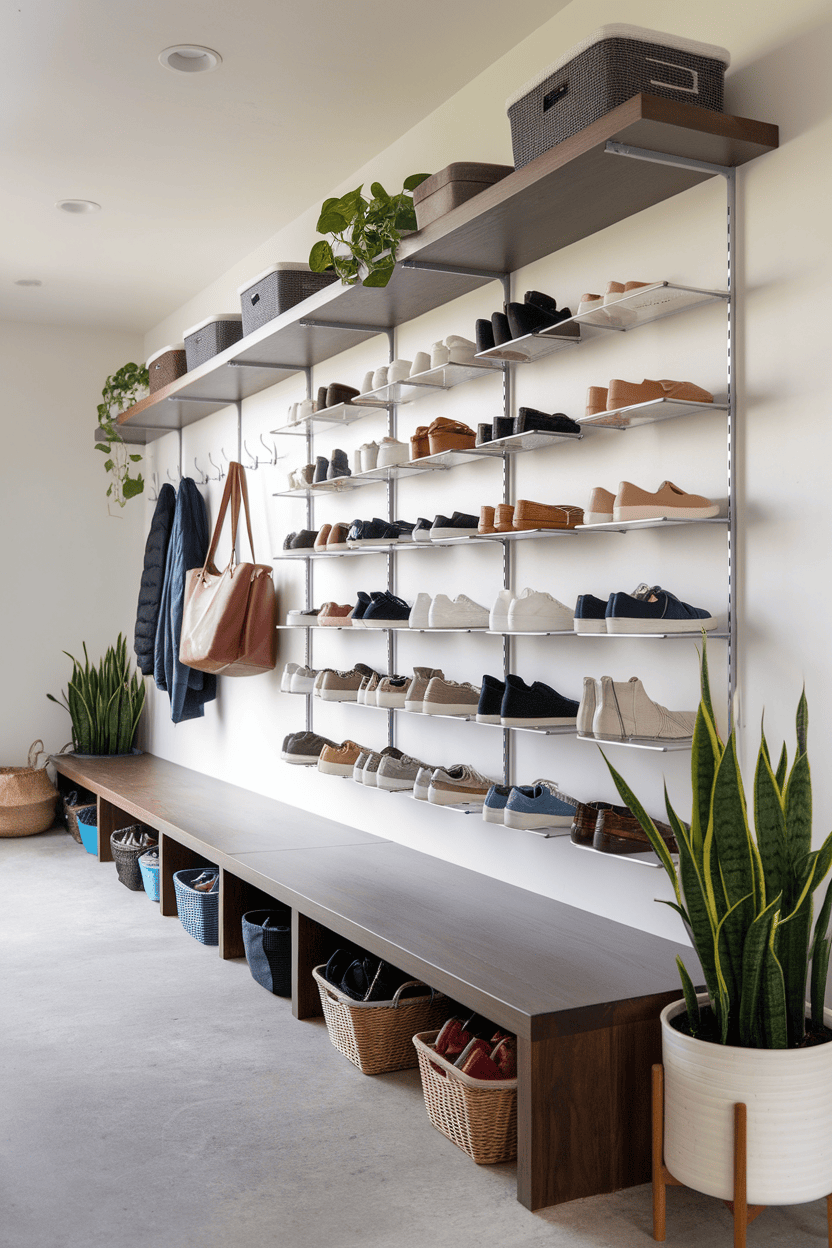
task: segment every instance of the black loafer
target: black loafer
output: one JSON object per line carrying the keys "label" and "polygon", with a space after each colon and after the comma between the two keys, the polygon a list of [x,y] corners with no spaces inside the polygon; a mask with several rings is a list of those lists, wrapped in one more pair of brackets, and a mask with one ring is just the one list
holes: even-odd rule
{"label": "black loafer", "polygon": [[580,426],[573,420],[562,413],[557,413],[550,415],[531,408],[521,407],[517,416],[513,422],[513,433],[518,434],[539,430],[556,433],[580,433]]}
{"label": "black loafer", "polygon": [[517,303],[509,303],[507,309],[507,313],[509,325],[514,339],[519,338],[536,332],[551,325],[554,321],[552,316],[529,304]]}
{"label": "black loafer", "polygon": [[554,319],[559,317],[557,304],[555,299],[542,292],[532,290],[525,293],[524,300],[524,304],[532,306]]}
{"label": "black loafer", "polygon": [[476,344],[478,353],[491,349],[496,345],[491,320],[479,319],[476,321],[475,332]]}
{"label": "black loafer", "polygon": [[475,445],[479,446],[493,441],[493,428],[492,424],[484,423],[479,423]]}
{"label": "black loafer", "polygon": [[495,312],[491,318],[491,322],[494,341],[494,346],[500,346],[513,340],[507,316],[503,313],[499,312]]}
{"label": "black loafer", "polygon": [[493,435],[494,440],[502,439],[511,436],[514,431],[514,417],[495,417],[492,423]]}

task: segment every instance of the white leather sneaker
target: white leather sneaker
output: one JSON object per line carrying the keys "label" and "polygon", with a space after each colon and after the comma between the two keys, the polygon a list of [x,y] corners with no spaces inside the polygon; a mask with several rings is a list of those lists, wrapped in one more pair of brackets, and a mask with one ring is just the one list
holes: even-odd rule
{"label": "white leather sneaker", "polygon": [[452,601],[447,595],[439,594],[434,598],[429,611],[429,628],[464,628],[487,629],[489,625],[489,610],[477,603],[464,594],[459,595]]}
{"label": "white leather sneaker", "polygon": [[301,666],[292,675],[289,692],[293,694],[307,694],[312,692],[318,674],[313,668],[306,666]]}
{"label": "white leather sneaker", "polygon": [[400,359],[396,359],[388,367],[388,384],[394,384],[406,380],[411,375],[412,361]]}
{"label": "white leather sneaker", "polygon": [[574,614],[572,610],[548,593],[535,591],[527,588],[511,602],[508,611],[507,632],[541,632],[574,631]]}
{"label": "white leather sneaker", "polygon": [[280,691],[286,693],[291,692],[291,680],[293,676],[299,669],[300,665],[290,661],[284,668],[281,677]]}
{"label": "white leather sneaker", "polygon": [[401,465],[409,462],[410,454],[409,445],[392,438],[385,436],[379,444],[377,450],[377,461],[374,466],[378,468]]}
{"label": "white leather sneaker", "polygon": [[377,443],[375,441],[365,444],[361,448],[361,458],[362,472],[367,472],[377,467],[378,453],[379,448]]}
{"label": "white leather sneaker", "polygon": [[506,589],[500,591],[489,614],[489,629],[493,632],[508,632],[508,614],[511,603],[515,596],[512,590]]}
{"label": "white leather sneaker", "polygon": [[432,599],[429,594],[422,592],[417,595],[410,612],[408,623],[409,627],[415,629],[425,629],[429,627],[429,615]]}
{"label": "white leather sneaker", "polygon": [[420,351],[416,353],[411,370],[411,377],[417,377],[422,373],[430,370],[431,366],[431,357],[428,352]]}

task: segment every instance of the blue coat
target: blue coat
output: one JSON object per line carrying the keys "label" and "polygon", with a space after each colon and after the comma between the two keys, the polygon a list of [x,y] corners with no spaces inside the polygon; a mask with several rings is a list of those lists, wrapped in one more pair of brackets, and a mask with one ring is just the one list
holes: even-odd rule
{"label": "blue coat", "polygon": [[155,640],[165,574],[167,551],[175,511],[176,495],[173,486],[165,482],[159,491],[158,498],[146,543],[134,638],[134,647],[140,671],[145,675],[153,675],[155,662]]}
{"label": "blue coat", "polygon": [[179,648],[183,614],[186,571],[203,566],[210,542],[210,532],[206,505],[193,480],[185,477],[180,483],[166,559],[165,574],[156,633],[154,676],[158,688],[169,691],[171,703],[171,717],[174,723],[204,716],[204,703],[216,698],[216,676],[186,666],[179,661]]}

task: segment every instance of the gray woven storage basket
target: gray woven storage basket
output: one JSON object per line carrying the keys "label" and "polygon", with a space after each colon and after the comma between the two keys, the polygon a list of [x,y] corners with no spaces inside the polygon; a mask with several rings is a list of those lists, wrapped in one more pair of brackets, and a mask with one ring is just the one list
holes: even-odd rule
{"label": "gray woven storage basket", "polygon": [[636,26],[617,24],[600,28],[515,93],[505,104],[511,125],[514,160],[517,169],[586,127],[636,94],[643,93],[693,104],[714,111],[724,111],[724,73],[731,55],[723,48]]}
{"label": "gray woven storage basket", "polygon": [[281,262],[264,271],[237,289],[241,302],[243,334],[247,335],[338,279],[336,273],[313,273],[307,264],[300,262]]}
{"label": "gray woven storage basket", "polygon": [[239,341],[242,336],[242,318],[240,313],[225,313],[211,316],[190,329],[184,335],[187,369],[191,371]]}
{"label": "gray woven storage basket", "polygon": [[[144,885],[138,860],[148,849],[157,845],[157,838],[150,830],[140,825],[132,825],[115,831],[111,834],[110,843],[119,881],[132,891],[144,891]],[[132,833],[143,842],[137,846],[125,846],[121,841]]]}

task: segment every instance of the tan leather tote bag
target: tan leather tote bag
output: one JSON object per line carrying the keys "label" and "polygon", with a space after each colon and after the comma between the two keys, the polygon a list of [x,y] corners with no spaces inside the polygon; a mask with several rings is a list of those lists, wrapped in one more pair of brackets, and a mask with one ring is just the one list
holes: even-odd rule
{"label": "tan leather tote bag", "polygon": [[[255,563],[245,471],[241,463],[231,462],[211,543],[202,569],[192,569],[187,572],[179,657],[182,663],[202,671],[229,676],[251,676],[272,670],[276,663],[276,600],[271,567]],[[213,562],[230,502],[231,508],[231,559],[221,573]],[[241,502],[244,510],[252,563],[236,562],[236,544]]]}

